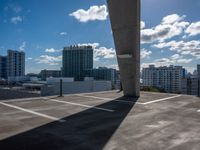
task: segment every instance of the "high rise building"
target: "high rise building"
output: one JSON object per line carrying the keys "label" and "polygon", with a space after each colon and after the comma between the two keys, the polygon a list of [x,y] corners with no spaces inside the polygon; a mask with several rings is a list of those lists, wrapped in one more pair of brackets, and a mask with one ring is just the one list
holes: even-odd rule
{"label": "high rise building", "polygon": [[7,77],[7,57],[5,56],[0,56],[0,79],[6,79]]}
{"label": "high rise building", "polygon": [[161,89],[167,92],[172,93],[181,93],[181,86],[182,88],[181,82],[183,77],[185,77],[185,69],[180,66],[172,66],[172,65],[168,67],[167,66],[161,67],[156,67],[153,65],[151,65],[147,68],[143,68],[142,73],[142,78],[143,86],[154,87],[160,88]]}
{"label": "high rise building", "polygon": [[85,76],[86,77],[89,76],[90,71],[93,69],[93,50],[92,46],[72,46],[68,47],[64,47],[63,52],[63,62],[62,71],[63,77],[74,77],[75,80],[83,80]]}
{"label": "high rise building", "polygon": [[25,75],[25,53],[21,51],[17,51],[9,50],[7,52],[7,76],[10,77],[20,77]]}

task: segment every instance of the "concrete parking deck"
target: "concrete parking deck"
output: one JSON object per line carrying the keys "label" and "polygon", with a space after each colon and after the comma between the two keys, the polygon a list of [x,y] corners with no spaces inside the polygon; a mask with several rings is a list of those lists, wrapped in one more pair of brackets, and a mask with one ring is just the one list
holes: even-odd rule
{"label": "concrete parking deck", "polygon": [[116,93],[116,91],[91,93],[69,95],[64,97],[41,97],[0,101],[0,149],[3,150],[81,150],[99,150],[103,149],[108,150],[116,149],[123,150],[180,150],[200,150],[200,99],[193,96],[142,92],[140,99],[125,98],[121,97],[121,93]]}

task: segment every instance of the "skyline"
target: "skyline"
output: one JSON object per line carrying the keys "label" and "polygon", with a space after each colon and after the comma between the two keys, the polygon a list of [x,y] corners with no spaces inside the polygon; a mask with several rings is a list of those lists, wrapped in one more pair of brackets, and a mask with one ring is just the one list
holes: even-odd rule
{"label": "skyline", "polygon": [[[105,66],[115,68],[117,64],[115,56],[115,52],[109,18],[105,0],[96,0],[92,1],[86,0],[85,1],[77,0],[73,3],[67,2],[63,0],[56,1],[54,0],[49,0],[46,6],[47,0],[41,1],[38,0],[34,1],[32,0],[28,1],[1,0],[0,3],[0,55],[5,55],[7,50],[7,49],[22,50],[26,52],[26,73],[32,72],[37,73],[43,69],[60,69],[61,65],[61,51],[63,47],[76,44],[83,45],[90,43],[94,48],[94,67]],[[200,63],[200,19],[197,15],[200,7],[200,2],[196,0],[191,3],[186,0],[179,0],[175,1],[169,0],[164,0],[161,2],[157,0],[142,0],[141,22],[141,66],[144,67],[150,64],[161,65],[182,65],[190,72],[196,69],[196,64]]]}

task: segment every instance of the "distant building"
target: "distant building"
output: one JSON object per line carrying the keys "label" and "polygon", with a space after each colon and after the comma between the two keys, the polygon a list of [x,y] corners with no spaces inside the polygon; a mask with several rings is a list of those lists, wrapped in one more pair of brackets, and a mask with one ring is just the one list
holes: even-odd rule
{"label": "distant building", "polygon": [[5,56],[0,56],[0,79],[7,79],[7,57]]}
{"label": "distant building", "polygon": [[197,65],[197,73],[196,73],[193,75],[188,76],[182,79],[182,93],[184,94],[191,95],[200,96],[200,65]]}
{"label": "distant building", "polygon": [[27,74],[26,75],[26,76],[31,77],[39,77],[39,74],[33,73],[29,73]]}
{"label": "distant building", "polygon": [[153,65],[151,65],[147,68],[143,68],[142,73],[142,81],[143,86],[154,87],[156,87],[170,93],[181,93],[182,89],[182,85],[181,82],[183,77],[185,77],[185,69],[181,66],[172,66],[172,65],[168,67],[167,66],[161,67],[156,67]]}
{"label": "distant building", "polygon": [[93,50],[92,46],[71,46],[69,47],[64,47],[63,52],[63,64],[62,69],[63,77],[74,77],[76,81],[80,81],[84,79],[84,77],[90,76],[89,75],[90,72],[93,68]]}
{"label": "distant building", "polygon": [[62,75],[61,74],[61,70],[41,70],[40,75],[41,79],[44,80],[45,80],[50,77],[61,77]]}
{"label": "distant building", "polygon": [[9,50],[7,52],[7,76],[10,77],[18,77],[25,76],[25,53],[21,51],[17,51]]}
{"label": "distant building", "polygon": [[112,89],[111,82],[112,81],[97,81],[95,80],[91,77],[86,77],[82,80],[84,81],[74,81],[74,79],[72,78],[65,78],[61,77],[63,78],[47,78],[47,85],[49,86],[43,86],[45,87],[41,88],[41,95],[58,95],[60,92],[60,79],[62,79],[63,83],[62,82],[63,90],[63,94],[84,93],[93,92],[103,91],[107,91]]}
{"label": "distant building", "polygon": [[92,75],[90,76],[94,77],[95,80],[102,80],[111,81],[113,87],[114,85],[115,87],[117,78],[117,73],[116,69],[103,67],[99,67],[98,69],[93,69],[92,71]]}
{"label": "distant building", "polygon": [[197,74],[199,78],[200,76],[200,64],[198,64],[197,67]]}

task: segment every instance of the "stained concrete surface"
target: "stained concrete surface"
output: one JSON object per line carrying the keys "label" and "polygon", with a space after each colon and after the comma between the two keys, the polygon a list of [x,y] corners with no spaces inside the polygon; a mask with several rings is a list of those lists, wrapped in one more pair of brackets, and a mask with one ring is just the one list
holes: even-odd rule
{"label": "stained concrete surface", "polygon": [[[122,97],[122,93],[116,93],[115,90],[110,92],[106,92],[79,94],[65,96],[61,98],[57,97],[25,99],[20,99],[12,101],[4,101],[0,105],[0,149],[5,150],[72,150],[99,150],[103,149],[108,150],[154,150],[200,150],[200,99],[196,97],[192,96],[169,94],[154,93],[142,92],[139,99],[126,98]],[[8,104],[43,114],[55,117],[62,119],[62,121],[56,121],[17,109],[3,105],[4,103]],[[105,110],[95,109],[97,108],[107,109]],[[59,103],[64,101],[68,103]],[[148,105],[147,102],[153,102]],[[53,101],[58,100],[59,102]],[[174,96],[179,96],[174,98]]]}
{"label": "stained concrete surface", "polygon": [[41,94],[27,93],[29,92],[18,91],[6,89],[0,89],[0,100],[11,99],[22,98],[35,97],[39,97],[40,95]]}

